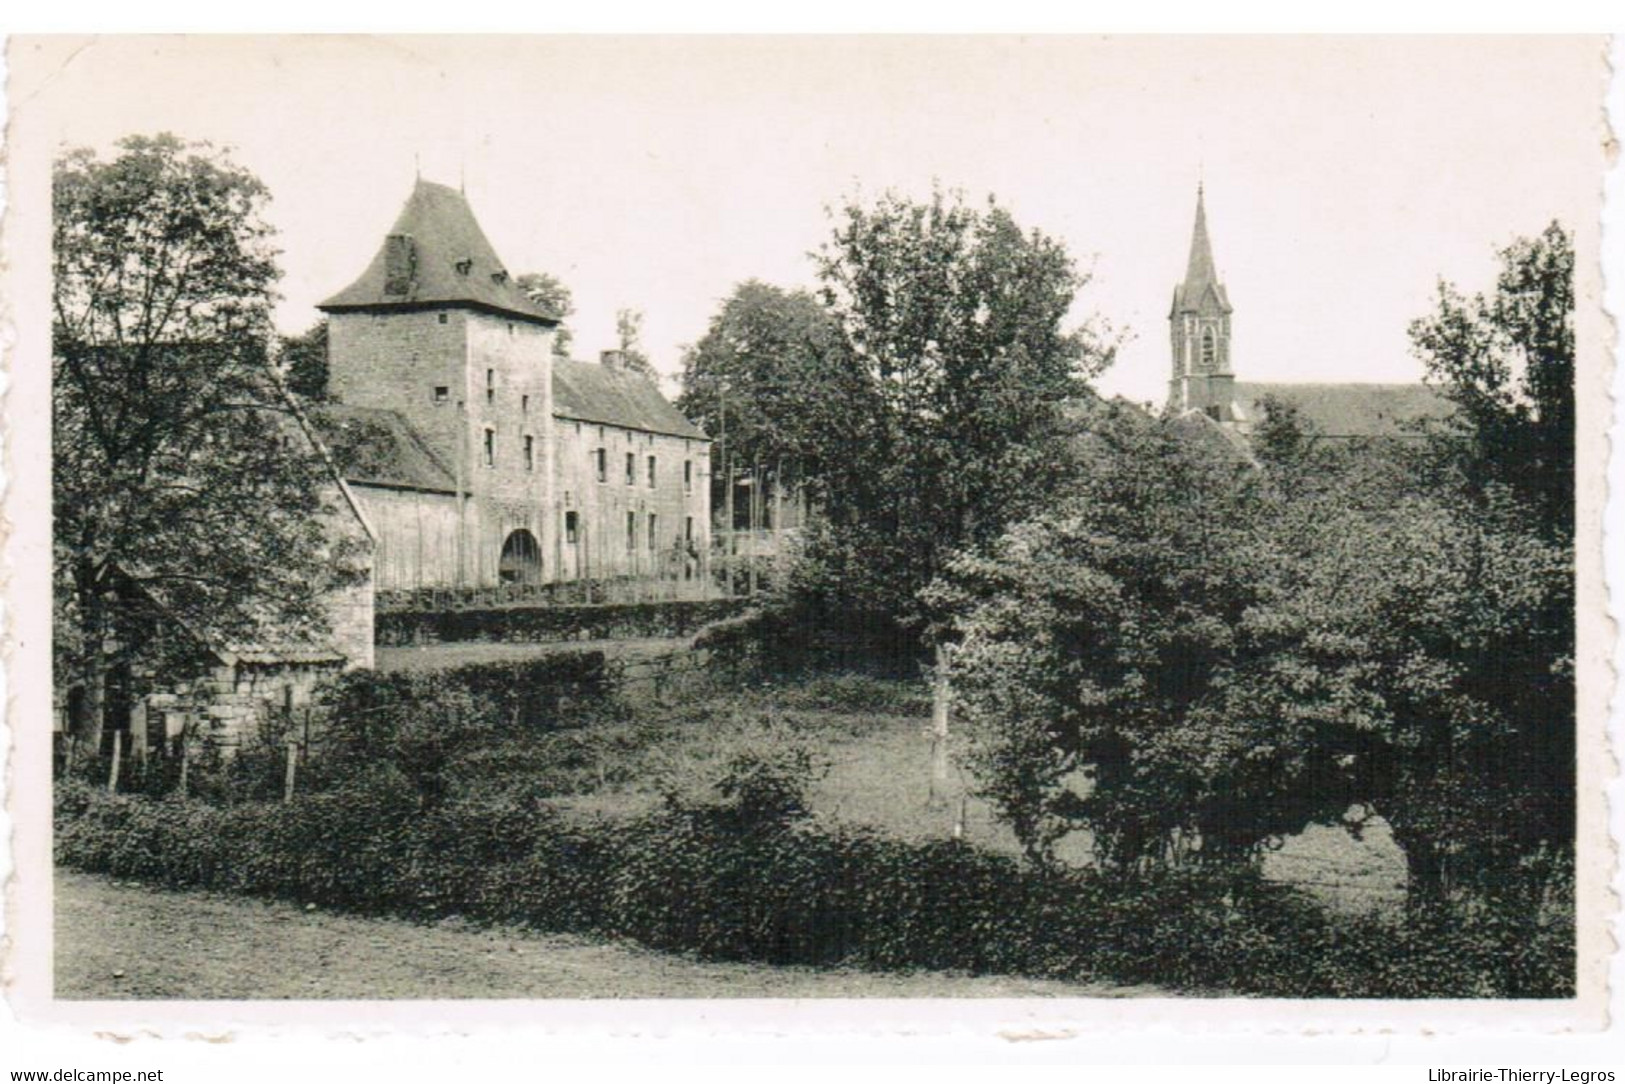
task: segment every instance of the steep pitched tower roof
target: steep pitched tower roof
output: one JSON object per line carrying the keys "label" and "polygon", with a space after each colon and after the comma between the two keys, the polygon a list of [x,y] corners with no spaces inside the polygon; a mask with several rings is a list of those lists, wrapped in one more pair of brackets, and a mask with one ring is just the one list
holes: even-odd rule
{"label": "steep pitched tower roof", "polygon": [[317,306],[324,312],[373,311],[443,307],[468,307],[555,327],[558,318],[532,302],[514,282],[480,227],[464,194],[456,189],[419,179],[375,257],[356,281]]}
{"label": "steep pitched tower roof", "polygon": [[1232,310],[1224,286],[1219,281],[1212,252],[1206,219],[1203,189],[1199,184],[1195,222],[1184,282],[1175,288],[1171,313],[1201,310],[1210,292],[1219,311],[1229,314]]}

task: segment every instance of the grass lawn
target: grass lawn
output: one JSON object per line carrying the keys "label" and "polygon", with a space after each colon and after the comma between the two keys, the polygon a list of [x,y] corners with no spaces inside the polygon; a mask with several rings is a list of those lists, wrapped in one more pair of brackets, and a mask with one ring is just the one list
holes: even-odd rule
{"label": "grass lawn", "polygon": [[[811,748],[822,773],[809,790],[810,811],[817,817],[871,827],[908,840],[948,839],[959,821],[964,838],[971,844],[1014,855],[1021,853],[1016,840],[988,803],[973,795],[969,774],[955,765],[943,791],[933,799],[930,774],[931,744],[926,690],[845,677],[798,686],[761,689],[689,704],[659,721],[577,732],[571,738],[598,767],[565,807],[612,815],[634,815],[653,809],[666,793],[691,793],[734,753],[775,743],[797,743]],[[1264,860],[1266,876],[1301,888],[1322,901],[1343,910],[1394,909],[1404,904],[1404,859],[1381,821],[1369,825],[1359,841],[1339,827],[1315,826],[1287,840]],[[1079,865],[1090,860],[1087,834],[1077,833],[1060,846],[1061,858]]]}
{"label": "grass lawn", "polygon": [[505,927],[483,928],[452,920],[431,925],[304,910],[296,905],[207,892],[176,892],[60,870],[55,877],[55,994],[66,1000],[185,999],[739,998],[958,997],[966,998],[1151,996],[1163,992],[1149,987],[1121,987],[935,972],[879,973],[699,961],[626,944]]}

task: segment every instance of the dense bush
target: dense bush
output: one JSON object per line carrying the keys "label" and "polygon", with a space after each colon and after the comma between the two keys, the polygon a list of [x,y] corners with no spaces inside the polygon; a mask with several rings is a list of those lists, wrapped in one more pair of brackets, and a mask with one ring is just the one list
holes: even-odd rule
{"label": "dense bush", "polygon": [[730,761],[719,775],[725,787],[705,801],[679,802],[631,823],[564,817],[523,784],[452,797],[425,813],[410,783],[386,765],[343,788],[280,802],[216,806],[197,801],[114,796],[68,781],[57,786],[56,860],[67,866],[180,887],[206,887],[414,918],[449,916],[630,937],[655,947],[713,958],[788,964],[932,969],[1151,984],[1170,990],[1286,996],[1570,996],[1573,984],[1572,927],[1554,926],[1519,944],[1491,913],[1470,920],[1333,918],[1293,891],[1245,877],[1220,880],[1182,873],[1134,880],[1034,869],[958,842],[912,844],[815,821],[796,796],[796,764],[773,757]]}
{"label": "dense bush", "polygon": [[602,605],[542,605],[498,608],[379,611],[375,617],[375,641],[382,646],[481,641],[544,642],[686,636],[707,624],[739,614],[745,603],[739,599],[697,600],[684,600]]}
{"label": "dense bush", "polygon": [[750,611],[713,623],[701,631],[694,646],[709,652],[714,666],[737,674],[773,678],[822,672],[838,672],[888,678],[916,678],[927,656],[918,636],[887,619],[872,617],[858,619],[823,608],[816,600],[793,594],[768,599]]}

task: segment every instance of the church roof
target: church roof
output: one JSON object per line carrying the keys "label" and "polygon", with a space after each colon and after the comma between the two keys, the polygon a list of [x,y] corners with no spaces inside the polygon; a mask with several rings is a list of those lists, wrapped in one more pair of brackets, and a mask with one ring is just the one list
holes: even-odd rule
{"label": "church roof", "polygon": [[1215,296],[1221,310],[1227,313],[1232,311],[1224,286],[1219,282],[1206,221],[1203,190],[1199,184],[1195,223],[1184,282],[1175,287],[1172,312],[1193,311],[1201,306],[1206,294],[1211,290]]}
{"label": "church roof", "polygon": [[384,308],[421,308],[439,306],[468,306],[553,326],[558,318],[531,301],[508,273],[478,223],[465,196],[454,188],[419,180],[372,261],[357,280],[317,306],[324,311],[369,310]]}
{"label": "church roof", "polygon": [[310,411],[312,421],[344,479],[353,485],[368,485],[443,493],[456,492],[455,476],[403,416],[392,410],[335,404],[325,404]]}
{"label": "church roof", "polygon": [[1217,421],[1204,412],[1197,410],[1188,410],[1168,418],[1166,422],[1172,432],[1182,440],[1200,447],[1204,446],[1215,452],[1230,455],[1238,462],[1253,466],[1258,466],[1249,441],[1232,426]]}
{"label": "church roof", "polygon": [[600,364],[554,358],[553,363],[553,411],[556,416],[589,422],[701,440],[709,439],[664,396],[652,380],[641,374]]}
{"label": "church roof", "polygon": [[1413,437],[1419,434],[1414,424],[1422,419],[1448,416],[1454,408],[1440,392],[1424,384],[1338,383],[1255,383],[1238,381],[1233,385],[1237,420],[1245,425],[1256,425],[1263,417],[1262,401],[1269,395],[1293,402],[1321,435],[1334,438]]}

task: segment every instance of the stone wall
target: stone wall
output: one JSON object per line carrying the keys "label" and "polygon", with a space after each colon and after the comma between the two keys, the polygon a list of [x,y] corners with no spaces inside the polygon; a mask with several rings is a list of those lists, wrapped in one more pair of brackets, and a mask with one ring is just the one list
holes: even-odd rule
{"label": "stone wall", "polygon": [[[559,527],[556,561],[563,579],[599,579],[627,576],[698,576],[710,543],[710,447],[709,442],[561,418],[556,421]],[[606,470],[601,481],[597,469],[597,451],[603,450]],[[649,479],[649,458],[655,459],[654,484]],[[630,546],[627,515],[632,516]],[[650,516],[654,517],[654,535],[650,535]],[[628,481],[628,455],[633,467]]]}

